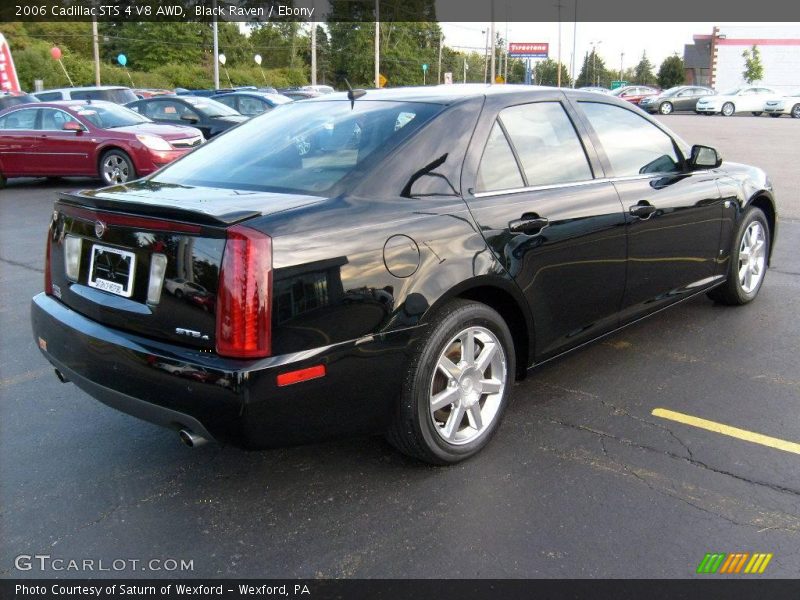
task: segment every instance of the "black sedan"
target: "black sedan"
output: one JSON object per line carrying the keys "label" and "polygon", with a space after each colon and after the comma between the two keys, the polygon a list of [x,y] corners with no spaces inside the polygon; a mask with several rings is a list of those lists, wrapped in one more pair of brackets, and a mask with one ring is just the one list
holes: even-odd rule
{"label": "black sedan", "polygon": [[292,102],[291,99],[281,94],[276,94],[264,93],[256,91],[241,91],[215,95],[213,99],[235,110],[241,114],[250,117],[269,111],[280,105]]}
{"label": "black sedan", "polygon": [[[712,147],[688,145],[631,103],[591,92],[507,86],[444,86],[340,93],[296,103],[249,122],[143,180],[100,190],[62,194],[56,204],[47,239],[44,291],[32,299],[33,338],[58,373],[104,403],[176,430],[189,446],[214,438],[252,449],[305,442],[335,435],[382,431],[400,451],[432,463],[451,464],[478,453],[498,428],[516,378],[560,355],[683,300],[705,293],[721,304],[742,305],[755,299],[764,280],[775,238],[776,213],[771,182],[761,169],[723,161]],[[165,282],[180,279],[203,287],[202,299],[165,293]],[[303,153],[299,139],[325,139]]]}
{"label": "black sedan", "polygon": [[650,113],[659,113],[663,115],[667,115],[677,111],[694,111],[698,100],[703,97],[716,94],[714,90],[710,88],[701,86],[678,86],[663,91],[655,96],[650,96],[642,99],[639,104],[640,108]]}
{"label": "black sedan", "polygon": [[209,98],[205,98],[189,96],[158,96],[139,100],[124,105],[156,122],[178,125],[189,125],[200,130],[207,140],[248,119],[228,106]]}

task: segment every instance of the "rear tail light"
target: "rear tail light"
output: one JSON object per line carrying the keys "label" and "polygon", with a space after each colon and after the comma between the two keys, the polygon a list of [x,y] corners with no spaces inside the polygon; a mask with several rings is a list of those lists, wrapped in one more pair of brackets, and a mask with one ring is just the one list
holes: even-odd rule
{"label": "rear tail light", "polygon": [[64,241],[64,265],[67,278],[73,281],[77,281],[79,277],[81,259],[82,239],[74,236],[68,235]]}
{"label": "rear tail light", "polygon": [[216,349],[219,355],[234,358],[259,358],[269,356],[271,352],[271,311],[272,257],[271,238],[261,232],[242,226],[234,226],[228,230],[221,270],[217,304]]}
{"label": "rear tail light", "polygon": [[53,232],[52,225],[48,230],[45,255],[44,278],[44,292],[48,295],[53,295],[52,277],[51,270],[51,248]]}

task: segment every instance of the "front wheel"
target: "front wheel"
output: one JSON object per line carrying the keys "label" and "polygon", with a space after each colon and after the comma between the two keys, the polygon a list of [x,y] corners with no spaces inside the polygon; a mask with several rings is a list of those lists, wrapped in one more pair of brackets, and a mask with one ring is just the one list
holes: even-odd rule
{"label": "front wheel", "polygon": [[475,455],[486,445],[498,427],[509,396],[515,370],[515,360],[512,336],[503,318],[491,308],[480,303],[456,299],[441,309],[428,326],[408,365],[398,408],[387,434],[388,441],[403,453],[429,463],[442,465],[455,463]]}
{"label": "front wheel", "polygon": [[744,214],[737,229],[731,253],[727,279],[725,283],[709,292],[709,297],[717,302],[728,305],[743,305],[753,300],[757,295],[763,282],[766,271],[771,241],[769,227],[763,211],[756,207],[750,207]]}
{"label": "front wheel", "polygon": [[729,102],[728,102],[723,105],[721,110],[721,114],[726,117],[732,116],[735,112],[735,108],[733,104]]}
{"label": "front wheel", "polygon": [[764,113],[761,111],[754,111],[753,110],[752,115],[757,117],[762,115]]}
{"label": "front wheel", "polygon": [[779,113],[770,113],[770,116],[773,118],[778,118],[782,115]]}
{"label": "front wheel", "polygon": [[5,187],[7,183],[7,179],[1,172],[0,175],[0,189],[6,188]]}
{"label": "front wheel", "polygon": [[795,104],[797,105],[794,105],[791,111],[791,114],[792,118],[796,118],[800,119],[800,104]]}
{"label": "front wheel", "polygon": [[664,102],[660,104],[659,108],[659,112],[663,115],[668,115],[672,113],[674,108],[673,109],[673,105],[669,102]]}
{"label": "front wheel", "polygon": [[109,185],[123,184],[136,178],[135,169],[131,160],[127,154],[120,150],[108,150],[102,157],[100,161],[99,175],[104,184]]}

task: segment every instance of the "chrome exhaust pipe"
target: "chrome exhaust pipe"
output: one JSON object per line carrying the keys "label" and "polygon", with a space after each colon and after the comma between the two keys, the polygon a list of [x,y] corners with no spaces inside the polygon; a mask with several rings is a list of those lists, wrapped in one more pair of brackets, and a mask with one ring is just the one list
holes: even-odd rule
{"label": "chrome exhaust pipe", "polygon": [[195,448],[201,446],[209,441],[207,439],[192,432],[186,429],[179,430],[179,437],[182,443],[188,447]]}
{"label": "chrome exhaust pipe", "polygon": [[69,379],[66,378],[58,369],[54,369],[55,374],[61,383],[69,383]]}

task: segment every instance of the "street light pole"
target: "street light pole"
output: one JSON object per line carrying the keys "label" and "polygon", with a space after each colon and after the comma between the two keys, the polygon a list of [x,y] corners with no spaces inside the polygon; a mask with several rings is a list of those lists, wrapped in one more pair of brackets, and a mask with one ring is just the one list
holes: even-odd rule
{"label": "street light pole", "polygon": [[623,79],[623,66],[624,52],[621,52],[620,57],[620,71],[619,80],[622,81]]}
{"label": "street light pole", "polygon": [[[494,84],[496,75],[495,52],[496,48],[495,29],[495,24],[493,20],[490,24],[491,53],[491,75],[490,84]],[[494,17],[493,10],[494,4],[492,1],[492,20]]]}
{"label": "street light pole", "polygon": [[96,17],[92,17],[93,54],[94,62],[95,86],[101,86],[100,66],[99,49],[98,30],[98,26]]}
{"label": "street light pole", "polygon": [[374,61],[374,69],[375,89],[380,88],[380,52],[379,48],[380,36],[379,30],[380,16],[380,0],[375,0],[375,26],[374,49],[375,54]]}
{"label": "street light pole", "polygon": [[217,4],[216,0],[213,0],[212,9],[213,7],[212,35],[213,33],[213,77],[214,89],[220,89],[219,78],[219,56],[218,33],[217,8]]}
{"label": "street light pole", "polygon": [[557,87],[561,88],[561,50],[562,46],[561,41],[561,13],[562,3],[559,1],[556,5],[558,12],[558,36],[557,77]]}
{"label": "street light pole", "polygon": [[[316,19],[312,18],[311,25],[312,28],[311,33],[311,85],[313,86],[317,85],[317,51],[316,28]],[[314,3],[312,1],[312,11],[314,7]]]}
{"label": "street light pole", "polygon": [[593,65],[592,69],[595,81],[595,86],[599,86],[599,76],[596,70],[596,62],[597,54],[596,47],[603,42],[601,41],[593,41],[589,43],[592,45]]}

